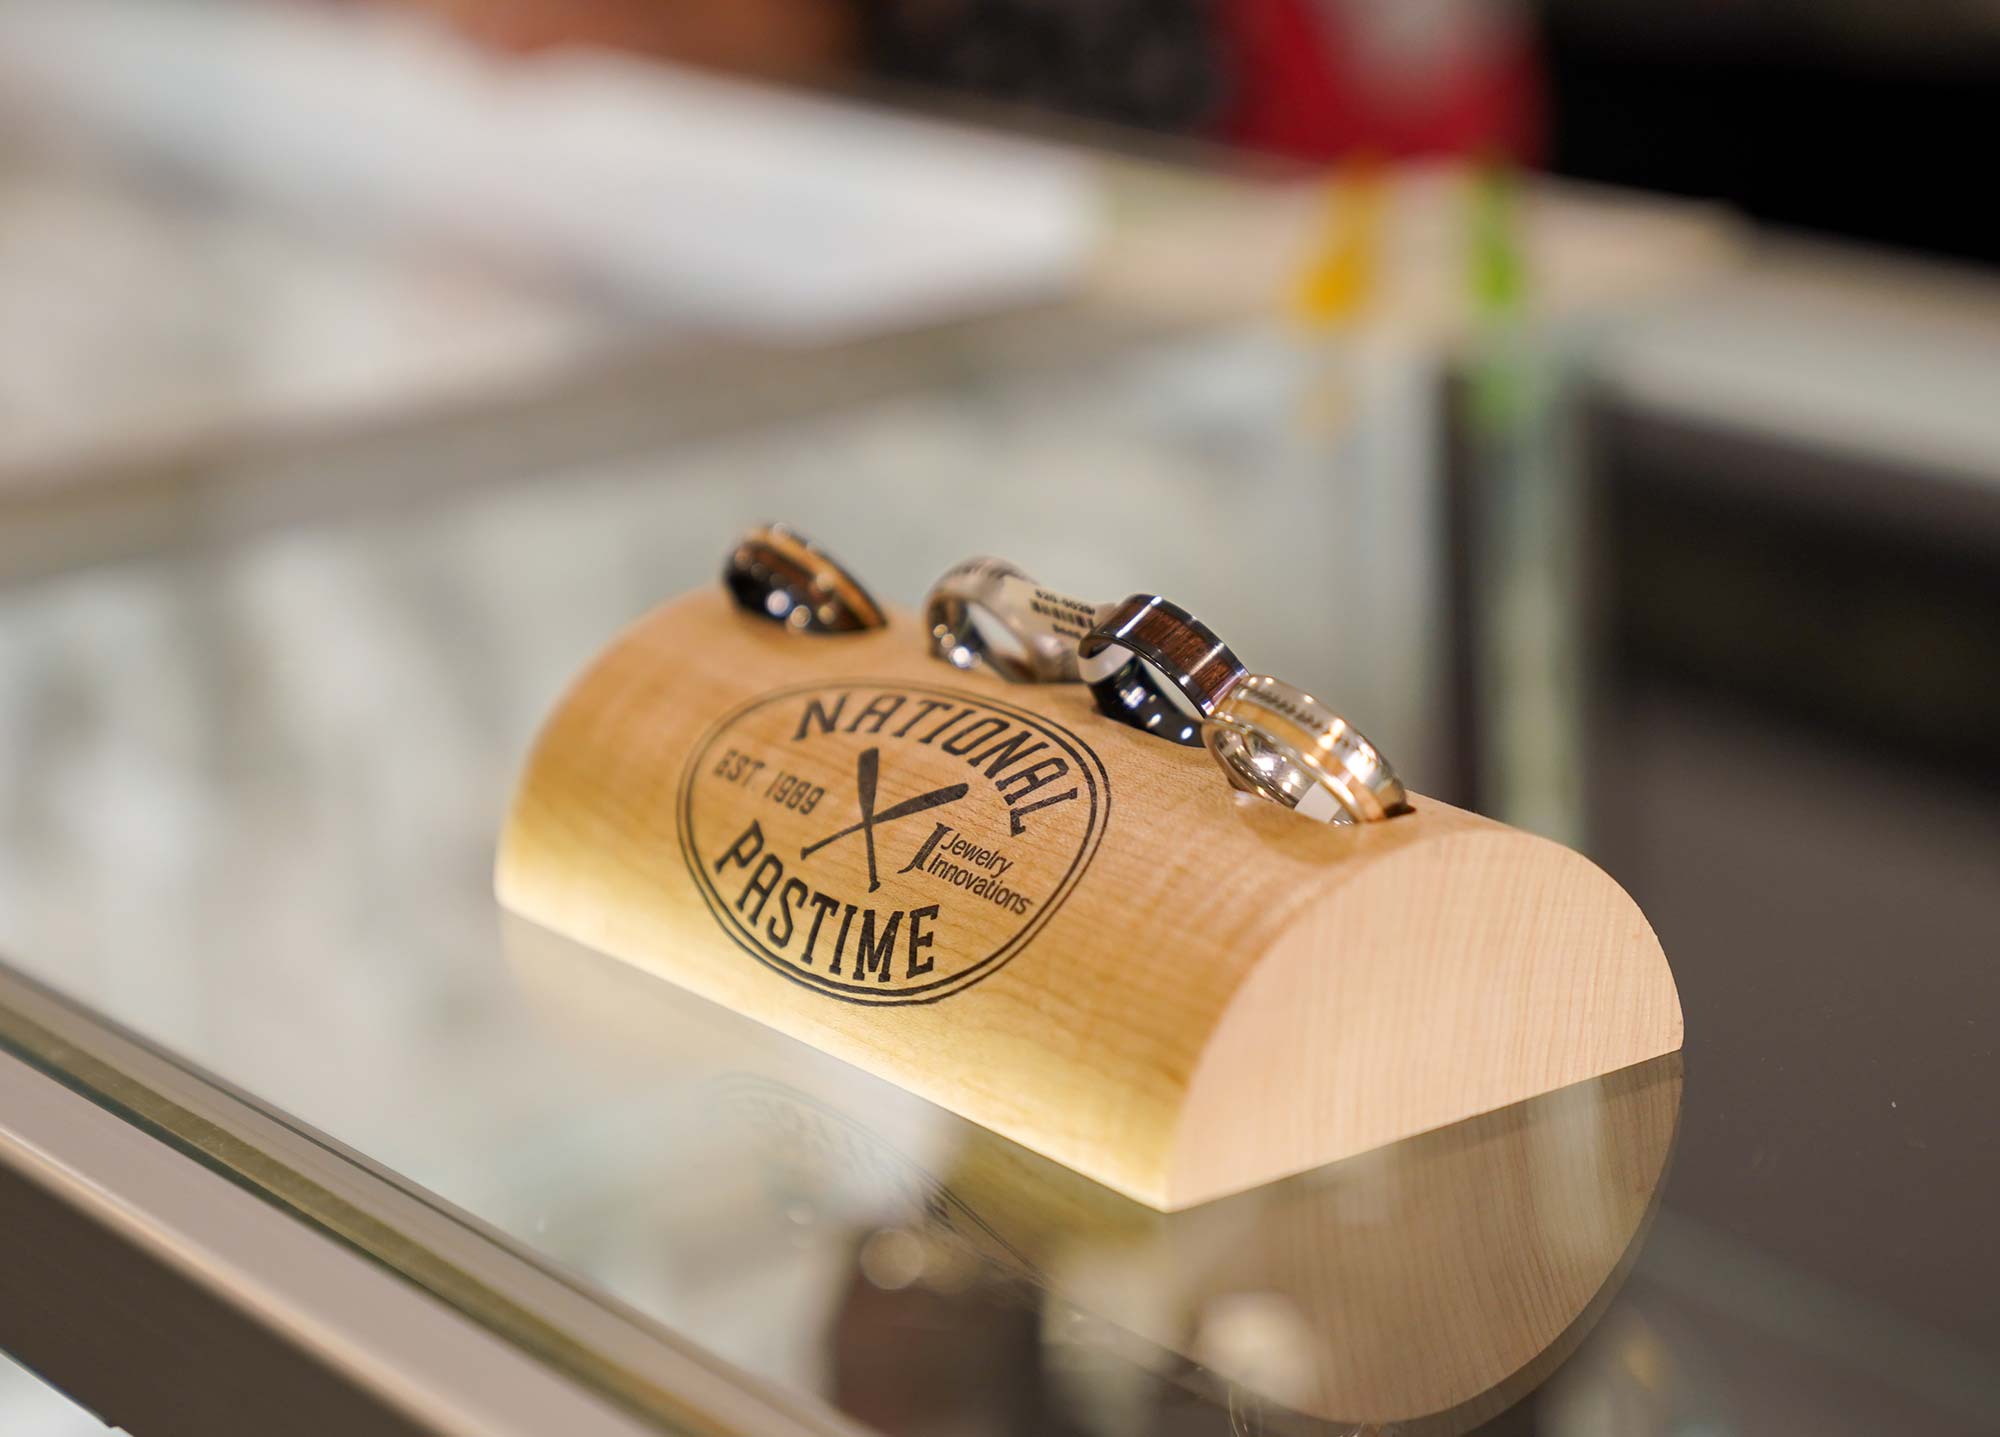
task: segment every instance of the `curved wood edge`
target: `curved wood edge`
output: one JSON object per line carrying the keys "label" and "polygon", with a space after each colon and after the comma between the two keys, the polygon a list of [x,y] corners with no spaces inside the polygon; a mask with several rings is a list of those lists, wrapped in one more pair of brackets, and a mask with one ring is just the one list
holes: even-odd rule
{"label": "curved wood edge", "polygon": [[1209,1037],[1187,1087],[1172,1155],[1151,1201],[1170,1211],[1473,1117],[1680,1049],[1684,1030],[1678,992],[1663,950],[1636,902],[1584,856],[1533,835],[1483,821],[1386,857],[1324,897],[1282,932],[1242,981]]}

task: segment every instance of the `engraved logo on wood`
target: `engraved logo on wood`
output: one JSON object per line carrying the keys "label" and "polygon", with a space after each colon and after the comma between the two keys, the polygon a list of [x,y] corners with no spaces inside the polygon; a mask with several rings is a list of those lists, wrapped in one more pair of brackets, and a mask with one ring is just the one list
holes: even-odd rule
{"label": "engraved logo on wood", "polygon": [[792,687],[761,696],[725,716],[700,740],[681,779],[679,809],[682,852],[710,911],[740,947],[791,980],[850,1002],[890,1004],[937,1001],[985,977],[1021,950],[1067,897],[1097,849],[1110,807],[1109,780],[1097,755],[1061,725],[977,692],[892,682],[845,681]]}

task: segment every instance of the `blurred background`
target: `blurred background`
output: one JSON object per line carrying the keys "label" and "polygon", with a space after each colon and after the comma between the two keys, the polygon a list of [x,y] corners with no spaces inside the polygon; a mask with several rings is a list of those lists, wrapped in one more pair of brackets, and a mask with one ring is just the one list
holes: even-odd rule
{"label": "blurred background", "polygon": [[[794,521],[902,605],[963,555],[996,552],[1070,594],[1167,593],[1211,622],[1248,662],[1332,701],[1387,751],[1412,787],[1583,847],[1636,895],[1674,958],[1690,1026],[1686,1128],[1666,1203],[1725,1245],[1678,1253],[1729,1268],[1741,1246],[1889,1326],[1868,1351],[1931,1353],[1909,1373],[1807,1401],[1778,1377],[1815,1340],[1739,1305],[1726,1319],[1664,1284],[1655,1313],[1705,1395],[1681,1416],[1608,1426],[1587,1392],[1545,1404],[1540,1431],[1969,1431],[1958,1373],[2000,1360],[2000,1255],[1937,1239],[2000,1192],[1994,1073],[2000,990],[2000,221],[1986,191],[2000,48],[1996,0],[1396,0],[0,0],[0,952],[24,968],[455,1197],[448,1135],[535,1109],[478,1023],[494,945],[486,871],[509,774],[567,675],[634,614],[713,575],[734,532],[767,516]],[[99,1430],[26,1377],[0,1368],[0,1431]],[[347,1064],[302,1061],[303,1026]]]}

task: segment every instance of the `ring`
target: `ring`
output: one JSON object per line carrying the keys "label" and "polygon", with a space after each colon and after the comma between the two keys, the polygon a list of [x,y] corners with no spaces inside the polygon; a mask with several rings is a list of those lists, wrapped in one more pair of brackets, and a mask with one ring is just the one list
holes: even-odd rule
{"label": "ring", "polygon": [[1187,746],[1201,745],[1201,723],[1246,674],[1244,666],[1216,635],[1184,610],[1158,596],[1138,594],[1106,609],[1078,645],[1078,675],[1089,684],[1101,710],[1112,717]]}
{"label": "ring", "polygon": [[877,602],[843,566],[789,526],[773,522],[753,529],[740,539],[722,571],[725,586],[741,609],[799,632],[824,633],[854,632],[885,627],[886,619]]}
{"label": "ring", "polygon": [[1236,787],[1263,796],[1321,822],[1356,823],[1379,821],[1409,810],[1405,790],[1388,762],[1369,741],[1333,710],[1289,683],[1258,674],[1238,682],[1203,722],[1203,741]]}
{"label": "ring", "polygon": [[938,657],[960,669],[971,669],[982,663],[1010,682],[1074,682],[1078,677],[1077,646],[1093,625],[1100,607],[1043,588],[1021,570],[1003,560],[981,557],[966,560],[946,571],[932,587],[925,600],[924,615]]}

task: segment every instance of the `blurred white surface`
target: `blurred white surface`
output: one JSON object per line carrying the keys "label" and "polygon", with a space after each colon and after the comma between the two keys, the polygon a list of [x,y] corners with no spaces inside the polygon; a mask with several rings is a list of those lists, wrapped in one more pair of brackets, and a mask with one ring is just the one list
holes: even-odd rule
{"label": "blurred white surface", "polygon": [[547,381],[604,344],[613,327],[608,317],[556,291],[459,255],[332,243],[264,212],[191,201],[87,164],[7,163],[0,157],[0,498],[14,476],[147,459],[193,440],[276,430],[310,432],[362,414],[420,412]]}
{"label": "blurred white surface", "polygon": [[864,107],[746,85],[603,54],[569,53],[529,60],[482,55],[397,7],[212,0],[9,0],[0,6],[0,75],[16,117],[138,151],[219,189],[350,234],[448,243],[458,251],[567,277],[616,305],[795,343],[925,323],[1057,293],[1077,276],[1097,227],[1091,165],[1079,156]]}
{"label": "blurred white surface", "polygon": [[1598,373],[1637,402],[1660,412],[1794,440],[1911,470],[1924,469],[1980,485],[2000,485],[2000,285],[1990,273],[1824,245],[1769,243],[1747,264],[1645,325],[1621,328],[1599,358]]}
{"label": "blurred white surface", "polygon": [[97,1437],[115,1431],[31,1373],[0,1353],[0,1432],[10,1437]]}

